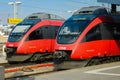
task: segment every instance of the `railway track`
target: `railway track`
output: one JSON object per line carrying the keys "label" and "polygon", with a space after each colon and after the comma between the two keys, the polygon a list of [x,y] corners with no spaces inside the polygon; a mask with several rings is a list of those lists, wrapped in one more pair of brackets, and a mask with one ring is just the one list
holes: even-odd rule
{"label": "railway track", "polygon": [[20,65],[16,65],[12,66],[14,65],[7,67],[9,66],[5,67],[4,73],[5,71],[5,78],[9,80],[9,79],[23,76],[32,75],[43,73],[48,72],[52,72],[53,70],[53,63],[49,62],[50,63],[42,63],[40,64],[36,63],[38,64],[33,63],[35,64],[30,63],[26,65],[18,64]]}
{"label": "railway track", "polygon": [[32,69],[43,67],[53,66],[53,63],[43,63],[41,64],[29,64],[22,66],[24,65],[20,66],[18,66],[14,67],[16,66],[13,67],[5,68],[5,73],[7,73],[19,71],[29,72],[34,71]]}
{"label": "railway track", "polygon": [[[6,80],[17,80],[18,77],[19,79],[24,77],[31,76],[35,75],[44,74],[54,73],[55,71],[53,69],[53,65],[48,66],[46,67],[47,66],[42,66],[41,68],[41,66],[38,68],[34,68],[36,69],[32,68],[33,71],[30,71],[26,72],[25,70],[25,72],[21,70],[22,71],[16,72],[17,74],[18,73],[18,74],[18,75],[15,75],[16,74],[14,73],[11,75],[14,75],[16,76],[12,77],[7,77]],[[109,64],[110,63],[106,63],[105,65]],[[20,76],[19,73],[21,73],[21,74]],[[81,70],[83,68],[82,66]],[[95,64],[94,66],[96,66]],[[9,74],[8,72],[7,74]],[[102,65],[102,64],[101,63],[101,65]],[[25,73],[22,73],[23,72]]]}
{"label": "railway track", "polygon": [[[3,72],[5,72],[5,76],[6,80],[8,79],[9,80],[12,78],[20,77],[25,76],[39,74],[45,73],[54,72],[54,66],[53,62],[45,62],[43,63],[21,63],[12,65],[8,64],[1,64],[0,65],[3,65],[5,67],[5,71]],[[120,61],[120,57],[116,57],[118,58],[113,58],[109,60],[110,59],[101,59],[99,60],[95,59],[90,62],[86,67],[88,66],[99,65],[107,63],[116,62],[116,61]]]}
{"label": "railway track", "polygon": [[24,66],[33,65],[38,63],[34,63],[28,62],[30,63],[16,63],[12,64],[6,63],[0,64],[0,66],[4,66],[6,68],[11,68]]}

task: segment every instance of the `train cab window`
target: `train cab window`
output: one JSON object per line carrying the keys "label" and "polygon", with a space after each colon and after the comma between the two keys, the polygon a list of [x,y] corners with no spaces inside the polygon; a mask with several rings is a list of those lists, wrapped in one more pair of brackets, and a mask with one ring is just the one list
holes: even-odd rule
{"label": "train cab window", "polygon": [[45,26],[41,27],[35,30],[31,33],[30,34],[27,39],[28,40],[32,40],[45,39],[55,39],[56,37],[56,33],[59,28],[59,26]]}
{"label": "train cab window", "polygon": [[88,32],[84,38],[82,42],[87,42],[91,41],[100,40],[101,39],[101,35],[100,26],[98,25],[94,27],[89,31]]}
{"label": "train cab window", "polygon": [[42,39],[43,37],[42,28],[41,30],[40,28],[32,32],[29,36],[29,40],[31,40]]}

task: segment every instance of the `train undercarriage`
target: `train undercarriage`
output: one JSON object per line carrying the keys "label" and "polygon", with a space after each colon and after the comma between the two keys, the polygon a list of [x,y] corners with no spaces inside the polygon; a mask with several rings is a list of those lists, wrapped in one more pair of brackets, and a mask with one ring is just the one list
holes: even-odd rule
{"label": "train undercarriage", "polygon": [[70,59],[69,55],[65,54],[67,55],[63,54],[65,55],[59,55],[61,54],[57,55],[55,53],[53,59],[54,57],[53,61],[54,59],[54,69],[55,71],[60,70],[68,69],[77,68],[90,66],[97,65],[101,64],[114,62],[119,61],[120,61],[120,56],[109,56],[99,57],[95,57],[87,59],[75,59],[77,60]]}
{"label": "train undercarriage", "polygon": [[19,54],[21,55],[17,54],[11,53],[15,55],[11,55],[11,54],[10,52],[8,56],[7,54],[7,57],[8,63],[16,63],[17,62],[18,63],[25,62],[29,61],[27,62],[40,62],[38,63],[47,61],[52,60],[52,53],[45,53],[47,54],[42,53],[28,54],[21,54],[23,55]]}
{"label": "train undercarriage", "polygon": [[42,62],[50,60],[52,60],[52,54],[54,53],[49,53],[45,52],[47,53],[42,53],[38,52],[31,54],[18,54],[16,53],[16,49],[14,48],[9,48],[5,49],[5,51],[7,55],[8,64],[9,63],[14,63],[19,62],[17,63],[22,62],[28,62],[26,61],[35,62]]}

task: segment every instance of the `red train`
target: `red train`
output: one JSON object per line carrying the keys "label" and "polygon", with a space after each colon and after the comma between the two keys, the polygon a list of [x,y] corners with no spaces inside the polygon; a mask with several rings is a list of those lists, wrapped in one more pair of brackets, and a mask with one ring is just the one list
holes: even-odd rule
{"label": "red train", "polygon": [[21,22],[14,27],[10,34],[7,42],[6,45],[5,51],[7,55],[7,59],[9,63],[18,62],[22,62],[27,60],[34,61],[41,60],[45,59],[45,55],[47,59],[48,58],[52,56],[51,55],[54,51],[54,44],[56,35],[59,28],[63,23],[64,19],[58,16],[53,14],[43,13],[33,13],[33,14],[27,17]]}
{"label": "red train", "polygon": [[85,7],[77,11],[67,20],[64,23],[60,29],[58,33],[57,39],[56,41],[54,57],[55,69],[63,69],[80,66],[86,66],[94,64],[97,64],[101,62],[108,62],[114,59],[119,60],[120,60],[120,17],[117,13],[115,14],[109,13],[105,8],[98,6],[92,6],[90,7]]}

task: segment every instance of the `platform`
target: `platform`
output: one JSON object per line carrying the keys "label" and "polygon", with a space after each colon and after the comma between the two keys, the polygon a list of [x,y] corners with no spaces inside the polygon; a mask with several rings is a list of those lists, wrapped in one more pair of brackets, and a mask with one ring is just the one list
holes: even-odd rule
{"label": "platform", "polygon": [[7,62],[6,57],[7,56],[2,53],[0,53],[0,64],[8,63]]}

